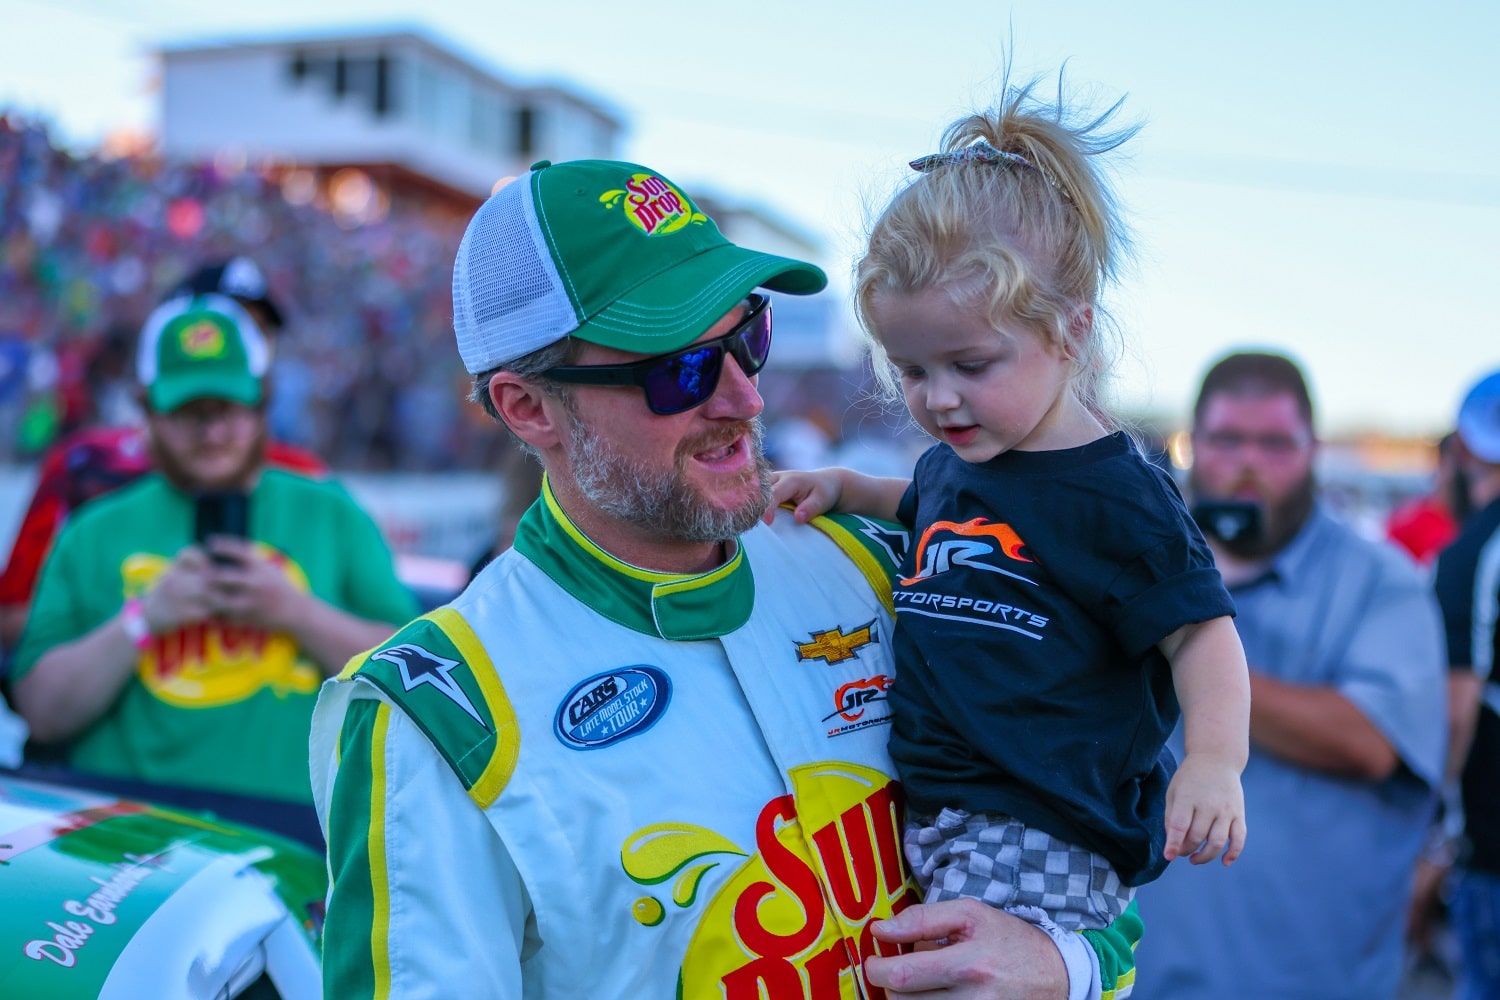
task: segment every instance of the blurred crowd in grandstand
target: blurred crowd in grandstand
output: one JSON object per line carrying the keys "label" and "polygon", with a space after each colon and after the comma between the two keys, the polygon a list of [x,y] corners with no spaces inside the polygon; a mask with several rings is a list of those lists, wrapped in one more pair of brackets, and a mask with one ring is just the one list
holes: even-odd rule
{"label": "blurred crowd in grandstand", "polygon": [[70,428],[131,420],[134,335],[160,296],[205,260],[247,253],[261,265],[286,316],[287,330],[278,353],[270,432],[277,438],[312,449],[337,469],[380,471],[488,467],[504,442],[485,430],[479,409],[462,404],[467,379],[451,347],[450,268],[466,219],[393,204],[380,218],[355,225],[280,178],[218,162],[175,163],[148,156],[74,154],[57,147],[46,125],[0,113],[0,462],[29,460]]}

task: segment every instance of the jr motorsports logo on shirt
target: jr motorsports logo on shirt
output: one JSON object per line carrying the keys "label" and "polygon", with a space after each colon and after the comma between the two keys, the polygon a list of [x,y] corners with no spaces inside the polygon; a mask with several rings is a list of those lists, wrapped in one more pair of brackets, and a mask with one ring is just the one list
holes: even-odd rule
{"label": "jr motorsports logo on shirt", "polygon": [[[1005,589],[1019,598],[1040,586],[1034,576],[1034,561],[1024,553],[1025,542],[1010,525],[977,518],[964,522],[936,521],[926,529],[917,545],[915,556],[916,574],[901,580],[893,595],[897,613],[918,614],[929,617],[968,622],[1004,630],[1040,640],[1049,619],[1036,613],[1021,599],[995,599],[993,590],[976,593],[961,593],[964,581],[977,579],[973,574],[1004,577],[1010,583]],[[938,589],[945,576],[952,574],[953,589]]]}

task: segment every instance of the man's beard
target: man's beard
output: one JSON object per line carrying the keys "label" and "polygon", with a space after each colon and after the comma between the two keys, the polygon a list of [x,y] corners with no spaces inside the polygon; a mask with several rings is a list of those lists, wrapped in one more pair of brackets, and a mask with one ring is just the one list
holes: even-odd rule
{"label": "man's beard", "polygon": [[[1316,495],[1316,483],[1310,471],[1293,489],[1289,495],[1278,502],[1260,502],[1262,528],[1259,532],[1233,541],[1216,540],[1218,545],[1230,555],[1243,560],[1263,559],[1279,552],[1300,532],[1314,506]],[[1194,498],[1201,500],[1216,500],[1225,498],[1211,496],[1202,489],[1195,476],[1190,476],[1189,486]],[[1231,496],[1238,490],[1237,486],[1229,492]]]}
{"label": "man's beard", "polygon": [[[580,492],[595,507],[621,521],[643,527],[664,538],[689,542],[720,542],[736,537],[754,527],[770,504],[772,493],[771,467],[762,449],[763,427],[758,419],[733,425],[731,430],[681,442],[671,468],[653,468],[617,452],[575,416],[569,430],[572,447],[571,470]],[[756,489],[738,506],[726,509],[714,506],[687,480],[686,469],[692,455],[729,444],[744,435],[756,461],[749,474]]]}
{"label": "man's beard", "polygon": [[268,441],[266,430],[263,423],[251,447],[247,451],[244,461],[227,476],[208,481],[201,479],[192,471],[191,463],[182,461],[159,441],[154,433],[147,435],[149,453],[156,470],[181,492],[188,493],[217,490],[245,490],[251,485],[256,471],[263,467]]}

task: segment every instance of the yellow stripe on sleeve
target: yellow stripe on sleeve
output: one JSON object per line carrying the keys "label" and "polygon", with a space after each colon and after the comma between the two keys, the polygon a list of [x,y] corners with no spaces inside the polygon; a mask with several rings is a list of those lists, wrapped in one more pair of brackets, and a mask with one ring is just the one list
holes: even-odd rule
{"label": "yellow stripe on sleeve", "polygon": [[460,613],[448,607],[438,609],[426,616],[440,628],[461,655],[478,684],[494,725],[495,747],[488,762],[469,790],[470,797],[483,809],[492,805],[506,786],[515,769],[519,755],[520,731],[514,708],[486,650],[469,624]]}
{"label": "yellow stripe on sleeve", "polygon": [[389,949],[390,915],[389,884],[385,842],[386,762],[386,740],[391,708],[382,701],[378,709],[371,739],[371,778],[368,853],[372,887],[372,914],[371,949],[375,978],[374,998],[384,1000],[390,996],[391,978]]}
{"label": "yellow stripe on sleeve", "polygon": [[878,559],[846,528],[831,518],[820,516],[814,518],[809,523],[820,530],[836,544],[855,564],[869,584],[872,590],[881,601],[888,613],[894,614],[891,573],[883,567]]}

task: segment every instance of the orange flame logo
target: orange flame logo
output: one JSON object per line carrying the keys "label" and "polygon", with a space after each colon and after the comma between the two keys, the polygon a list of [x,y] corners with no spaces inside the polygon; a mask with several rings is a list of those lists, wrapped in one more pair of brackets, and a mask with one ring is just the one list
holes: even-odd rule
{"label": "orange flame logo", "polygon": [[[1000,550],[1006,557],[1023,562],[1034,562],[1020,553],[1026,542],[1007,524],[990,522],[981,517],[961,523],[949,521],[936,521],[925,530],[918,544],[915,555],[915,563],[919,568],[925,565],[924,558],[927,546],[938,532],[950,532],[960,536],[993,539],[999,543]],[[920,571],[917,576],[901,579],[900,584],[910,586],[924,577]]]}

